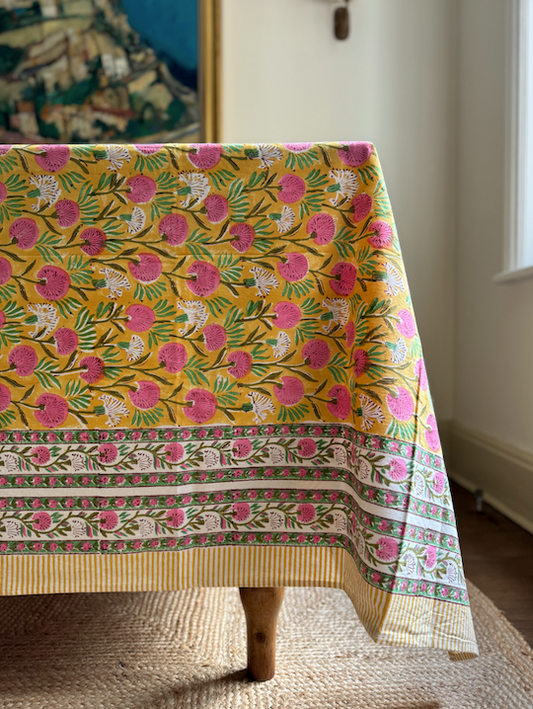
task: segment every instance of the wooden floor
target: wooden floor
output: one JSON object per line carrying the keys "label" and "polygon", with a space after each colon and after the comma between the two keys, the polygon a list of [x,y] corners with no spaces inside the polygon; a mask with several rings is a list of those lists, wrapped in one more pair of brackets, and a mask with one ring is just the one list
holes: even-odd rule
{"label": "wooden floor", "polygon": [[467,578],[471,581],[505,613],[507,618],[527,640],[533,647],[533,536],[493,508],[484,503],[482,513],[477,512],[474,495],[452,481],[452,493],[456,512],[459,535]]}

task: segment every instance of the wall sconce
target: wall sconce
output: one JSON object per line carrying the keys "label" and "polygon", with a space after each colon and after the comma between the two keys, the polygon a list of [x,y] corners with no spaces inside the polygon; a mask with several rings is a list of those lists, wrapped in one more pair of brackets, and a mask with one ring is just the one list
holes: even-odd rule
{"label": "wall sconce", "polygon": [[348,4],[349,0],[344,0],[344,4],[341,6],[336,8],[334,14],[334,27],[335,37],[340,40],[346,40],[349,34],[349,19]]}

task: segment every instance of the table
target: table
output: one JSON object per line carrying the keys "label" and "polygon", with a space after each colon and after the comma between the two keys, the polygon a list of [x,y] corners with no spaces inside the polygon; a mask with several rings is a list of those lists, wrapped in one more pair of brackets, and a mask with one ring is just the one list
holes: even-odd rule
{"label": "table", "polygon": [[344,588],[371,637],[383,644],[447,649],[454,660],[477,656],[455,520],[423,358],[397,235],[377,154],[370,142],[269,145],[25,145],[0,148],[0,594],[167,590],[216,585],[279,589],[299,584]]}

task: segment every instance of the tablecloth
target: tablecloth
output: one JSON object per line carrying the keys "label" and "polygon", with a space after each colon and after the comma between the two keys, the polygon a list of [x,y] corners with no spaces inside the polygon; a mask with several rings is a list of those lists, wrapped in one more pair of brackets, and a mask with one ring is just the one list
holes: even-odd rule
{"label": "tablecloth", "polygon": [[25,145],[0,147],[0,594],[179,589],[194,586],[331,586],[345,589],[370,635],[381,644],[444,648],[457,660],[477,656],[454,514],[423,358],[397,234],[377,153],[369,142],[312,144]]}

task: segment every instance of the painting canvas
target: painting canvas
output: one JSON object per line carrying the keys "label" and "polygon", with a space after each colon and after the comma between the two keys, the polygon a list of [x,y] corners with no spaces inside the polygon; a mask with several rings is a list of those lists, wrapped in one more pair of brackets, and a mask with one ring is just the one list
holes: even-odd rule
{"label": "painting canvas", "polygon": [[0,143],[58,142],[63,143],[132,143],[193,142],[200,139],[202,126],[199,96],[198,0],[0,0]]}

